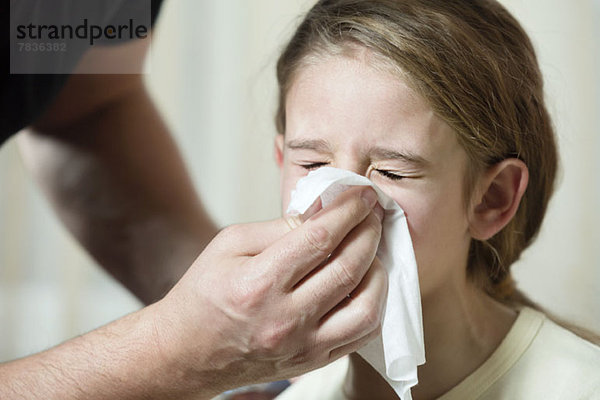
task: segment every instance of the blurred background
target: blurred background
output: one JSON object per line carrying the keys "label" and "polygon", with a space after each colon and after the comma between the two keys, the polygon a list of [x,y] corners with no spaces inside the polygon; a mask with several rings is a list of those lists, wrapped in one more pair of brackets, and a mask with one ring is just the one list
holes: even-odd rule
{"label": "blurred background", "polygon": [[[274,116],[276,93],[274,65],[281,47],[299,21],[299,15],[313,4],[315,0],[165,0],[156,29],[146,77],[149,88],[173,133],[207,209],[220,225],[276,218],[280,215],[278,174],[273,158]],[[534,41],[545,77],[548,103],[558,134],[562,161],[560,181],[539,238],[513,270],[520,287],[539,303],[570,321],[600,332],[600,141],[600,24],[600,0],[502,0],[522,23]],[[40,192],[23,168],[13,139],[0,149],[0,362],[28,355],[90,330],[139,308],[140,303],[96,266],[59,223]]]}

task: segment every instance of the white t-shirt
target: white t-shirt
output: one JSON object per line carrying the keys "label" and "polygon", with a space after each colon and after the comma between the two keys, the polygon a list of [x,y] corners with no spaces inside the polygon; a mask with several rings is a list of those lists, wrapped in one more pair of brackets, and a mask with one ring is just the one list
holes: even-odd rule
{"label": "white t-shirt", "polygon": [[[437,400],[555,400],[600,400],[600,347],[582,339],[546,318],[544,314],[525,306],[520,312],[509,332],[495,351],[480,367],[456,386],[442,396]],[[343,358],[323,368],[309,373],[278,396],[275,400],[343,400],[342,387],[348,366],[348,358]]]}

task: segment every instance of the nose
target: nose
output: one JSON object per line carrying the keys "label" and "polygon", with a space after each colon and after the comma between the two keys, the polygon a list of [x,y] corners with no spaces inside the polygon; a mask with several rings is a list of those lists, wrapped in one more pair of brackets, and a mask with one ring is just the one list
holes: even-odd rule
{"label": "nose", "polygon": [[342,169],[350,171],[360,175],[366,176],[370,171],[370,160],[362,160],[358,157],[347,154],[342,154],[337,157],[333,166]]}

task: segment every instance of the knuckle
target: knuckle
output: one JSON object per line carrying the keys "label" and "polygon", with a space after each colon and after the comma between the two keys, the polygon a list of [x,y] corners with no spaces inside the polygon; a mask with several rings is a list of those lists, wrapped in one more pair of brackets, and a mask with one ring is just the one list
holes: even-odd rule
{"label": "knuckle", "polygon": [[349,292],[353,290],[361,283],[362,277],[357,274],[359,268],[351,263],[341,260],[336,261],[335,269],[338,281],[341,287],[345,289]]}
{"label": "knuckle", "polygon": [[360,196],[353,196],[352,201],[348,202],[348,208],[349,206],[348,215],[355,219],[361,219],[365,217],[369,213],[370,209],[361,198]]}
{"label": "knuckle", "polygon": [[318,255],[322,255],[324,257],[329,255],[333,249],[334,245],[334,239],[332,233],[327,229],[318,225],[307,230],[305,236],[306,241],[314,253]]}
{"label": "knuckle", "polygon": [[370,301],[364,301],[359,309],[359,319],[362,323],[363,328],[367,332],[371,332],[377,329],[381,322],[381,314],[378,305]]}
{"label": "knuckle", "polygon": [[369,227],[370,230],[375,233],[375,235],[378,239],[381,235],[382,231],[382,225],[380,221],[377,217],[374,212],[371,212],[367,220]]}
{"label": "knuckle", "polygon": [[[379,293],[383,295],[387,295],[388,288],[389,276],[388,271],[383,266],[380,261],[376,255],[371,266],[372,273],[375,278],[376,283],[379,283],[377,288]],[[379,296],[382,298],[386,296]]]}
{"label": "knuckle", "polygon": [[366,242],[368,241],[369,245],[376,248],[379,244],[381,237],[382,231],[382,227],[377,218],[372,212],[367,218],[365,218],[358,227],[359,228],[358,235]]}

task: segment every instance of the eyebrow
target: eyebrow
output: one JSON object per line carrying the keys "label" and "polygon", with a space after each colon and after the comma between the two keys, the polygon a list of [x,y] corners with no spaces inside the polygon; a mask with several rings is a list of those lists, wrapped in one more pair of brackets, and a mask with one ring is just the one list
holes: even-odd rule
{"label": "eyebrow", "polygon": [[[372,158],[384,160],[399,160],[418,167],[424,168],[430,165],[430,162],[421,156],[409,151],[403,152],[380,147],[377,147],[371,150],[370,155]],[[331,148],[327,142],[321,139],[297,139],[288,141],[285,145],[290,149],[311,150],[323,153],[331,152]]]}
{"label": "eyebrow", "polygon": [[378,147],[371,150],[371,156],[372,158],[388,160],[399,160],[413,165],[419,167],[424,168],[429,166],[430,162],[421,156],[412,152],[408,151],[403,151],[403,152],[392,150],[385,148]]}
{"label": "eyebrow", "polygon": [[296,150],[297,149],[308,150],[312,150],[323,153],[331,152],[331,148],[327,142],[321,139],[299,139],[295,140],[291,140],[286,142],[286,146],[290,149]]}

